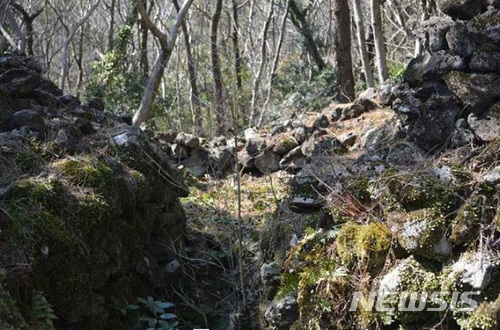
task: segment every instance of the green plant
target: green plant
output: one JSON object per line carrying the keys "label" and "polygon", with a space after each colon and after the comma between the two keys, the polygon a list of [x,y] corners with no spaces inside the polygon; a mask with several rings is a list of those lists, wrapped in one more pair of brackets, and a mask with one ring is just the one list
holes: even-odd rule
{"label": "green plant", "polygon": [[59,319],[54,313],[52,306],[48,300],[47,300],[42,292],[36,291],[33,296],[32,301],[32,313],[31,311],[33,323],[37,324],[37,328],[44,329],[54,329],[53,320]]}
{"label": "green plant", "polygon": [[177,329],[178,321],[174,320],[178,317],[171,313],[167,313],[166,310],[175,307],[173,303],[160,300],[155,300],[153,297],[149,296],[145,298],[137,298],[140,304],[141,305],[131,304],[127,306],[127,310],[139,312],[139,316],[137,329],[153,330],[157,329],[168,330],[172,330]]}

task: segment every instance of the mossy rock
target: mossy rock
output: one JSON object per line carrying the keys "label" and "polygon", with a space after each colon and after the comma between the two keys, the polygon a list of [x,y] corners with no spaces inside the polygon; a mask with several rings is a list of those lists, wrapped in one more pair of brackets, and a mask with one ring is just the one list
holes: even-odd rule
{"label": "mossy rock", "polygon": [[339,257],[343,264],[352,267],[355,261],[358,266],[365,267],[372,271],[380,270],[385,263],[385,259],[391,245],[392,235],[391,231],[383,223],[374,221],[368,224],[357,224],[353,222],[348,222],[342,226],[337,236],[336,243],[336,250]]}
{"label": "mossy rock", "polygon": [[[424,293],[440,291],[440,283],[439,278],[434,272],[429,270],[410,255],[408,259],[403,260],[388,273],[380,279],[378,291],[379,295],[385,293],[391,293],[384,301],[388,301],[384,305],[390,308],[394,308],[394,311],[382,312],[379,316],[385,321],[396,321],[401,324],[403,329],[432,324],[437,324],[443,317],[437,312],[421,312],[417,313],[410,311],[401,311],[397,307],[402,297],[404,297],[403,293]],[[436,305],[428,296],[426,302],[426,307],[436,307]]]}
{"label": "mossy rock", "polygon": [[84,156],[66,158],[53,164],[53,167],[57,170],[74,185],[95,188],[102,193],[105,187],[114,181],[113,176],[113,170],[102,161],[91,155],[86,155]]}
{"label": "mossy rock", "polygon": [[[53,164],[47,177],[35,177],[14,182],[4,195],[0,205],[7,213],[0,212],[0,229],[7,234],[13,246],[21,247],[25,258],[31,260],[32,274],[30,285],[37,290],[45,292],[48,300],[52,303],[62,325],[84,324],[91,319],[95,321],[93,329],[101,329],[105,324],[109,306],[103,303],[108,297],[100,292],[109,282],[110,278],[118,278],[136,266],[147,256],[150,260],[151,269],[172,258],[171,243],[175,240],[178,249],[185,229],[185,217],[179,202],[169,186],[162,187],[160,181],[150,185],[150,180],[143,173],[88,155],[63,159]],[[148,280],[135,274],[142,281]],[[142,293],[137,291],[136,296]]]}
{"label": "mossy rock", "polygon": [[401,246],[410,253],[432,259],[440,259],[447,258],[451,252],[451,245],[447,239],[446,234],[448,227],[448,223],[445,217],[437,210],[433,208],[427,208],[405,213],[403,212],[393,212],[388,215],[388,221],[392,231]]}
{"label": "mossy rock", "polygon": [[27,324],[20,312],[16,303],[9,294],[9,293],[5,291],[2,285],[0,285],[0,329],[7,330],[18,330],[29,329]]}
{"label": "mossy rock", "polygon": [[380,179],[374,183],[377,187],[371,187],[371,190],[380,191],[380,202],[387,207],[388,210],[395,210],[400,206],[406,211],[412,211],[424,208],[436,207],[447,213],[458,207],[459,199],[460,185],[453,182],[443,182],[436,178],[436,176],[430,173],[417,173],[399,172],[394,169],[385,170]]}
{"label": "mossy rock", "polygon": [[478,308],[472,312],[457,318],[457,322],[462,329],[467,330],[479,329],[492,330],[496,330],[500,329],[500,296],[495,300],[490,302],[488,301],[484,301],[479,304]]}
{"label": "mossy rock", "polygon": [[474,192],[458,210],[455,217],[451,223],[451,231],[450,240],[453,245],[461,245],[471,243],[473,243],[477,238],[481,224],[488,224],[492,222],[494,215],[495,206],[490,196],[476,192]]}
{"label": "mossy rock", "polygon": [[353,197],[364,205],[368,205],[372,202],[370,191],[369,193],[370,185],[370,181],[367,177],[361,176],[357,176],[353,177],[341,178],[342,185],[345,192]]}

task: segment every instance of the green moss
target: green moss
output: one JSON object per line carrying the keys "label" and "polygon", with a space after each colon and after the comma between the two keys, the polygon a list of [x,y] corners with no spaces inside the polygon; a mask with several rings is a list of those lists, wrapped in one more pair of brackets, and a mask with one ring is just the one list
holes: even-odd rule
{"label": "green moss", "polygon": [[450,239],[453,245],[460,245],[474,242],[477,236],[481,223],[485,223],[489,222],[484,217],[491,217],[487,214],[491,212],[488,206],[489,197],[482,194],[474,193],[459,209],[455,217],[452,222]]}
{"label": "green moss", "polygon": [[284,148],[288,150],[290,150],[298,146],[298,144],[294,137],[288,134],[285,134],[279,139],[278,144],[282,146]]}
{"label": "green moss", "polygon": [[432,259],[436,258],[440,259],[449,255],[449,247],[439,245],[445,236],[448,226],[448,222],[444,216],[439,211],[434,208],[426,208],[406,213],[392,213],[388,216],[389,221],[397,224],[397,229],[395,235],[400,245],[409,252]]}
{"label": "green moss", "polygon": [[357,176],[359,177],[349,177],[345,179],[342,183],[344,188],[347,193],[351,195],[359,201],[365,205],[369,205],[371,201],[371,198],[369,190],[369,179],[365,177]]}
{"label": "green moss", "polygon": [[[393,311],[385,312],[380,315],[389,324],[391,320],[395,320],[402,324],[403,328],[409,327],[417,325],[420,327],[426,324],[434,324],[444,318],[437,312],[425,312],[417,313],[410,311],[400,311],[397,307],[400,301],[403,292],[408,293],[418,293],[435,292],[440,290],[440,278],[431,271],[427,270],[422,264],[416,261],[413,257],[409,257],[396,267],[393,271],[397,272],[398,283],[396,293],[391,294],[390,298],[385,306],[396,309]],[[436,307],[436,304],[428,297],[425,307]]]}
{"label": "green moss", "polygon": [[379,268],[384,264],[386,255],[390,247],[392,236],[391,231],[383,224],[379,222],[375,222],[365,225],[361,225],[351,222],[347,222],[339,231],[336,242],[336,247],[337,253],[343,264],[350,266],[356,261],[363,267],[367,266],[372,268],[375,267]]}
{"label": "green moss", "polygon": [[105,191],[113,181],[113,170],[102,161],[91,155],[87,155],[76,158],[66,158],[54,164],[54,167],[60,171],[62,175],[68,179],[72,184],[95,188],[101,191]]}
{"label": "green moss", "polygon": [[[385,170],[380,179],[378,190],[382,190],[381,202],[387,206],[389,210],[394,210],[398,208],[393,202],[397,202],[404,210],[411,211],[423,208],[433,207],[437,207],[445,213],[449,212],[457,207],[460,186],[452,182],[440,182],[434,175],[427,173],[415,173],[399,172],[393,169]],[[388,187],[385,191],[383,187]]]}
{"label": "green moss", "polygon": [[457,320],[462,329],[467,330],[478,329],[493,330],[500,329],[500,295],[495,301],[489,302],[486,301],[482,302],[476,310],[460,319]]}

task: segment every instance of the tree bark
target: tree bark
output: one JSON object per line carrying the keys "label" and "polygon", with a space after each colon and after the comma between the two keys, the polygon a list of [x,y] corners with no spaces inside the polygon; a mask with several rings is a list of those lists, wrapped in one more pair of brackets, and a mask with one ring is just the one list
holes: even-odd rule
{"label": "tree bark", "polygon": [[[139,23],[140,31],[140,39],[139,43],[140,49],[140,70],[145,77],[147,77],[149,73],[148,49],[148,29],[146,25],[142,19]],[[148,14],[149,15],[153,2],[150,5],[150,7],[147,6],[147,0],[142,0],[143,5],[146,9]]]}
{"label": "tree bark", "polygon": [[335,29],[336,33],[334,38],[335,54],[335,60],[338,73],[338,83],[339,93],[338,100],[341,102],[348,102],[354,100],[354,80],[352,70],[351,43],[351,19],[348,0],[333,0],[333,9]]}
{"label": "tree bark", "polygon": [[259,38],[261,41],[261,47],[260,62],[259,67],[255,76],[253,83],[252,94],[250,106],[250,113],[249,124],[253,126],[256,112],[256,103],[263,71],[267,56],[266,52],[267,46],[267,34],[272,18],[274,14],[274,0],[271,0],[270,4],[269,13],[265,22],[261,33]]}
{"label": "tree bark", "polygon": [[214,109],[217,123],[216,135],[224,135],[226,131],[226,117],[223,102],[223,84],[218,49],[217,38],[218,40],[218,25],[220,20],[222,7],[222,0],[217,0],[215,9],[212,16],[212,20],[210,30],[210,37],[211,45],[210,49],[212,65],[212,72],[214,84],[214,97],[215,105]]}
{"label": "tree bark", "polygon": [[174,22],[170,28],[168,34],[161,32],[151,20],[140,0],[135,0],[136,6],[141,15],[141,17],[150,31],[158,40],[161,47],[160,52],[148,80],[139,108],[134,115],[133,120],[133,126],[139,126],[147,120],[153,104],[156,94],[158,88],[163,76],[165,66],[167,65],[172,53],[180,27],[185,19],[193,0],[186,0],[178,12]]}
{"label": "tree bark", "polygon": [[238,0],[232,0],[232,9],[233,23],[232,38],[234,57],[234,72],[236,79],[236,83],[238,91],[242,91],[242,83],[241,70],[242,64],[241,60],[242,60],[241,54],[239,46],[239,35],[238,37],[239,27],[238,4]]}
{"label": "tree bark", "polygon": [[361,5],[360,0],[353,0],[353,10],[356,28],[358,45],[364,76],[368,89],[375,86],[372,68],[371,68],[365,36],[365,28],[361,9]]}
{"label": "tree bark", "polygon": [[[181,27],[183,32],[186,51],[188,71],[190,83],[191,92],[190,96],[190,100],[193,117],[194,130],[196,134],[203,135],[203,119],[201,109],[200,99],[198,86],[197,81],[196,67],[196,63],[193,56],[191,46],[191,40],[189,31],[187,25],[185,21],[183,21]],[[173,3],[178,13],[180,9],[180,7],[177,0],[173,0]]]}
{"label": "tree bark", "polygon": [[289,0],[289,6],[291,14],[291,20],[294,25],[300,32],[304,39],[307,50],[309,52],[319,71],[321,71],[326,68],[326,65],[320,54],[319,50],[315,41],[309,24],[306,19],[307,13],[307,9],[301,9],[295,0]]}
{"label": "tree bark", "polygon": [[27,52],[29,56],[34,56],[33,47],[33,42],[34,30],[33,23],[36,18],[43,12],[43,7],[31,15],[19,4],[15,2],[11,2],[11,6],[15,9],[21,14],[23,21],[25,25],[26,33],[26,40]]}
{"label": "tree bark", "polygon": [[64,91],[65,86],[69,68],[68,65],[68,57],[69,47],[70,43],[80,28],[88,19],[99,5],[101,0],[97,0],[87,11],[78,22],[74,23],[67,37],[63,40],[61,63],[61,75],[60,88]]}
{"label": "tree bark", "polygon": [[383,84],[382,83],[389,78],[389,74],[387,65],[386,54],[382,25],[381,4],[380,0],[370,0],[371,22],[373,30],[376,56],[379,83]]}
{"label": "tree bark", "polygon": [[273,63],[269,75],[269,80],[266,100],[260,114],[258,122],[256,127],[261,127],[264,118],[264,114],[267,109],[270,100],[275,77],[276,77],[276,72],[278,67],[281,50],[284,38],[286,31],[286,26],[287,18],[289,11],[289,4],[287,1],[286,5],[280,24],[280,31],[276,48],[274,55]]}
{"label": "tree bark", "polygon": [[108,51],[112,51],[114,47],[114,36],[115,20],[115,16],[116,0],[111,0],[110,11],[110,25],[108,33]]}

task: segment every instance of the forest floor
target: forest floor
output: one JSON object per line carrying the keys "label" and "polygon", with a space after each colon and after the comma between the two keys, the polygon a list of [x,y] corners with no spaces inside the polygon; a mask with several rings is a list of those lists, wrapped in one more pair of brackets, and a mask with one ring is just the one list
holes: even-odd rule
{"label": "forest floor", "polygon": [[[246,173],[233,174],[223,179],[214,179],[210,177],[199,179],[189,176],[186,181],[190,187],[190,195],[181,200],[187,216],[187,253],[183,256],[185,264],[182,288],[187,288],[187,292],[175,292],[176,297],[172,297],[183,312],[179,313],[180,322],[192,327],[202,326],[212,329],[227,329],[232,327],[241,312],[243,299],[246,305],[245,313],[249,329],[258,327],[265,306],[258,304],[264,300],[260,277],[260,268],[263,263],[285,259],[291,240],[296,240],[307,227],[316,228],[323,213],[293,213],[288,207],[288,197],[290,197],[290,181],[294,175],[282,170],[271,174],[257,175]],[[393,112],[388,109],[377,109],[354,119],[343,121],[328,129],[335,136],[348,133],[356,135],[360,140],[369,131],[384,125],[393,117]],[[354,150],[343,156],[347,162],[356,158],[359,151]]]}

